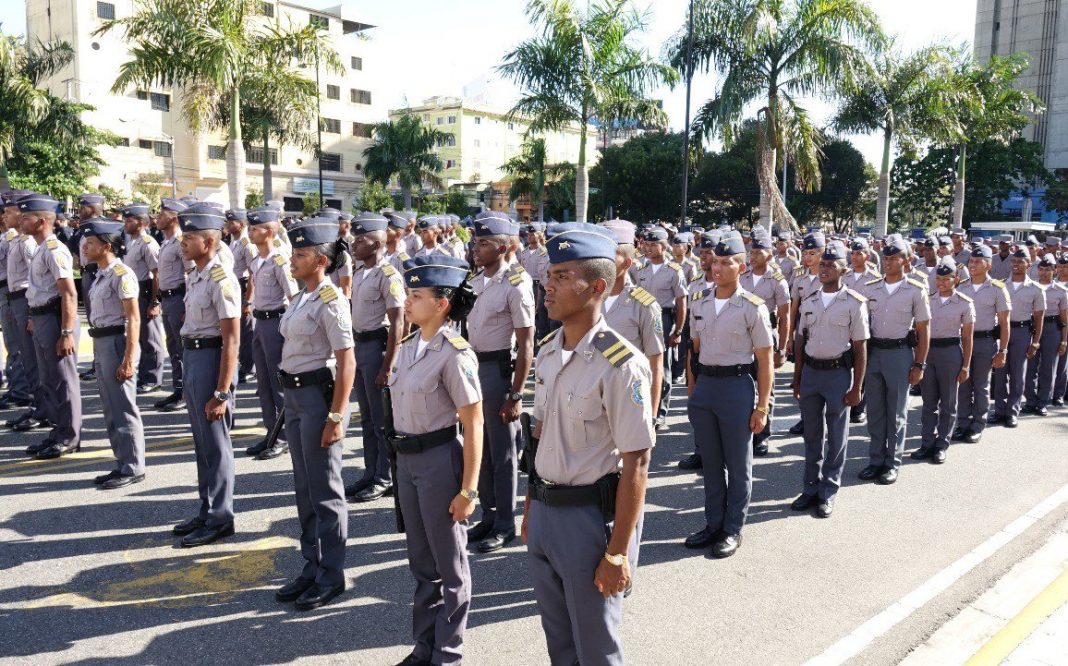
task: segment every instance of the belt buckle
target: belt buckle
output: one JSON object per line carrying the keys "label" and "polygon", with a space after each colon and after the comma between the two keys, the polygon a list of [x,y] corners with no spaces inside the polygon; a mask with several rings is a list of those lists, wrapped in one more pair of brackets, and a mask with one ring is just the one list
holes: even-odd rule
{"label": "belt buckle", "polygon": [[201,343],[200,339],[197,338],[193,338],[193,348],[196,349],[200,349],[201,347]]}
{"label": "belt buckle", "polygon": [[301,387],[301,380],[299,376],[295,375],[294,374],[293,379],[294,386],[298,388]]}

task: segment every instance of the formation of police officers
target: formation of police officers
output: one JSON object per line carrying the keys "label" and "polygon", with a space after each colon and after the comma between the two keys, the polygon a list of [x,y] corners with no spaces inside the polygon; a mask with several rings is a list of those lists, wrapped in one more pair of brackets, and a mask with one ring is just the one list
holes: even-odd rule
{"label": "formation of police officers", "polygon": [[[76,221],[57,221],[58,201],[44,194],[15,190],[2,193],[6,233],[0,239],[0,313],[6,350],[4,407],[26,407],[7,427],[48,433],[26,451],[43,460],[79,450],[82,406],[76,360],[79,326],[74,271],[77,262],[93,351],[93,366],[80,380],[96,382],[116,467],[93,481],[110,491],[145,479],[145,439],[137,395],[161,390],[164,358],[171,364],[171,390],[152,409],[186,411],[192,428],[200,503],[192,517],[172,529],[183,547],[203,546],[234,534],[235,455],[230,437],[236,385],[254,380],[266,437],[245,451],[260,460],[290,453],[304,568],[274,596],[304,611],[324,605],[343,593],[348,504],[392,496],[416,586],[413,601],[413,651],[401,664],[459,664],[472,591],[467,545],[489,554],[515,540],[520,453],[529,481],[519,529],[552,664],[622,664],[621,609],[637,568],[647,474],[656,431],[664,428],[674,383],[685,383],[696,449],[679,467],[704,470],[704,524],[683,543],[725,558],[739,550],[752,490],[753,456],[768,455],[774,405],[773,371],[793,359],[793,395],[800,405],[806,464],[794,509],[831,517],[840,485],[850,424],[867,422],[870,461],[859,477],[886,485],[897,481],[904,453],[909,391],[922,395],[921,444],[910,457],[944,464],[950,442],[978,442],[988,424],[1015,427],[1021,414],[1042,415],[1065,400],[1068,338],[1068,259],[1057,238],[965,242],[963,229],[941,230],[912,244],[900,236],[839,238],[814,231],[795,241],[791,234],[631,224],[626,221],[520,225],[502,213],[483,212],[470,222],[471,241],[465,245],[455,233],[459,218],[390,210],[349,215],[326,207],[307,219],[288,219],[277,201],[253,210],[229,210],[191,197],[163,200],[158,211],[136,202],[105,214],[103,197],[82,195]],[[353,393],[358,406],[364,455],[362,476],[346,487],[342,480],[342,448]],[[533,429],[523,414],[523,388],[534,368]]]}

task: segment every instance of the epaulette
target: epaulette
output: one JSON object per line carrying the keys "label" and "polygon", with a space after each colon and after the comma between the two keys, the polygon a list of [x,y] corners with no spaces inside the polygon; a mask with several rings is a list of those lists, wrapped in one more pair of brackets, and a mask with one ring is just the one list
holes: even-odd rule
{"label": "epaulette", "polygon": [[403,252],[399,252],[397,256],[402,261],[407,261],[411,258],[410,257],[407,253]]}
{"label": "epaulette", "polygon": [[517,264],[511,268],[508,278],[509,283],[514,286],[518,285],[522,282],[525,271],[521,265]]}
{"label": "epaulette", "polygon": [[655,297],[648,291],[641,287],[635,287],[629,291],[629,296],[644,306],[649,306],[656,302]]}
{"label": "epaulette", "polygon": [[744,299],[748,301],[755,306],[759,306],[765,303],[764,299],[761,298],[750,292],[746,292],[742,294]]}
{"label": "epaulette", "polygon": [[776,280],[784,280],[785,276],[779,271],[777,270],[772,273],[772,278]]}
{"label": "epaulette", "polygon": [[996,287],[1003,289],[1005,289],[1006,285],[1004,281],[997,279],[991,279],[991,284]]}
{"label": "epaulette", "polygon": [[677,271],[681,271],[683,270],[681,265],[673,261],[670,261],[666,262],[667,266]]}
{"label": "epaulette", "polygon": [[329,303],[337,299],[338,293],[332,284],[324,284],[318,291],[320,298],[323,303]]}
{"label": "epaulette", "polygon": [[403,343],[411,339],[416,336],[419,332],[419,329],[416,329],[404,337],[402,338],[401,343]]}
{"label": "epaulette", "polygon": [[705,294],[707,290],[702,289],[698,291],[691,294],[690,297],[691,301],[696,301],[701,299]]}
{"label": "epaulette", "polygon": [[539,248],[539,254],[543,256],[547,254],[547,249],[544,245]]}
{"label": "epaulette", "polygon": [[248,237],[243,237],[240,239],[240,243],[247,246],[248,245],[250,241]]}
{"label": "epaulette", "polygon": [[285,257],[280,254],[276,254],[274,257],[274,263],[279,266],[285,266],[287,262],[286,261]]}
{"label": "epaulette", "polygon": [[800,277],[805,275],[806,271],[806,269],[802,266],[797,266],[794,270],[794,276],[796,277]]}
{"label": "epaulette", "polygon": [[[846,293],[862,303],[866,303],[868,300],[867,298],[858,292],[847,287],[845,289]],[[817,296],[820,292],[816,292]]]}
{"label": "epaulette", "polygon": [[394,266],[388,263],[382,266],[382,271],[385,276],[390,277],[396,274],[397,272]]}
{"label": "epaulette", "polygon": [[926,291],[927,285],[911,278],[906,278],[906,282],[921,289]]}
{"label": "epaulette", "polygon": [[227,275],[227,271],[221,266],[217,266],[213,267],[210,273],[212,279],[216,282],[221,282],[226,279]]}
{"label": "epaulette", "polygon": [[962,293],[958,292],[956,294],[966,302],[969,303],[974,303],[974,300],[970,297]]}
{"label": "epaulette", "polygon": [[127,274],[128,270],[126,266],[122,264],[118,264],[112,270],[113,274],[121,277]]}
{"label": "epaulette", "polygon": [[538,343],[539,348],[540,347],[544,346],[547,342],[551,341],[554,337],[559,332],[560,328],[557,328],[552,331],[541,339]]}
{"label": "epaulette", "polygon": [[697,275],[689,282],[694,283],[698,282],[703,279],[704,275],[705,274],[701,273]]}
{"label": "epaulette", "polygon": [[18,235],[17,231],[13,229],[8,229],[4,237],[9,242],[15,239]]}
{"label": "epaulette", "polygon": [[918,268],[914,268],[914,272],[925,278],[929,278],[929,272],[922,270]]}
{"label": "epaulette", "polygon": [[883,277],[882,279],[881,277],[867,282],[866,281],[865,285],[873,285],[883,281]]}
{"label": "epaulette", "polygon": [[593,344],[614,367],[619,367],[633,355],[633,352],[628,348],[626,343],[622,340],[612,331],[608,330],[597,333],[594,338]]}
{"label": "epaulette", "polygon": [[48,249],[53,250],[59,247],[60,243],[57,239],[53,238],[46,241],[46,245]]}
{"label": "epaulette", "polygon": [[470,348],[469,342],[465,339],[459,336],[445,338],[451,343],[453,347],[460,351],[462,351]]}
{"label": "epaulette", "polygon": [[280,247],[283,245],[283,241],[278,237],[275,237],[273,243],[274,247]]}

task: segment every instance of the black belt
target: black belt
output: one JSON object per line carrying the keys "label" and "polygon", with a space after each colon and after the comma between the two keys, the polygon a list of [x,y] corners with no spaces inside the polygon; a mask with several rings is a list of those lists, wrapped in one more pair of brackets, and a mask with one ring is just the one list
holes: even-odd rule
{"label": "black belt", "polygon": [[930,343],[931,347],[950,347],[959,346],[961,343],[961,337],[945,337],[943,338],[931,338]]}
{"label": "black belt", "polygon": [[27,289],[21,289],[19,290],[13,290],[8,293],[8,297],[9,301],[18,299],[25,298]]}
{"label": "black belt", "polygon": [[267,320],[281,318],[285,312],[285,308],[273,310],[263,310],[253,309],[252,313],[254,318],[260,320]]}
{"label": "black belt", "polygon": [[182,337],[183,348],[187,350],[212,349],[217,349],[222,347],[222,337],[205,337],[201,338],[187,337]]}
{"label": "black belt", "polygon": [[8,285],[8,280],[6,279],[0,279],[0,289],[6,289]]}
{"label": "black belt", "polygon": [[149,279],[147,280],[142,280],[138,282],[139,288],[139,293],[142,295],[151,295],[153,286],[153,280]]}
{"label": "black belt", "polygon": [[805,360],[805,364],[810,367],[817,370],[848,369],[853,367],[853,355],[851,349],[838,357],[826,359],[819,359],[806,356]]}
{"label": "black belt", "polygon": [[982,331],[978,330],[973,330],[973,338],[977,339],[988,338],[994,338],[999,337],[1000,331],[997,327],[993,329],[985,330]]}
{"label": "black belt", "polygon": [[334,382],[334,374],[327,368],[321,368],[316,370],[299,373],[289,373],[279,370],[277,373],[283,388],[293,389],[331,384]]}
{"label": "black belt", "polygon": [[908,337],[896,339],[879,338],[871,337],[870,342],[871,346],[878,349],[890,349],[907,348],[910,346]]}
{"label": "black belt", "polygon": [[88,332],[91,338],[99,338],[120,335],[124,334],[126,330],[125,324],[103,327],[93,327],[89,328]]}
{"label": "black belt", "polygon": [[546,482],[533,474],[528,490],[531,499],[538,501],[548,506],[560,507],[571,506],[584,506],[593,505],[598,506],[609,515],[614,513],[616,492],[621,475],[617,472],[613,472],[602,477],[593,484],[578,486],[555,485]]}
{"label": "black belt", "polygon": [[456,424],[451,426],[420,435],[410,435],[406,436],[396,435],[390,438],[390,442],[397,453],[410,454],[418,453],[455,440],[457,433]]}
{"label": "black belt", "polygon": [[675,309],[674,305],[671,307],[662,307],[662,313],[674,317]]}
{"label": "black belt", "polygon": [[184,295],[186,292],[186,287],[184,284],[172,289],[163,289],[159,290],[158,294],[160,298],[165,298],[170,297],[176,295]]}
{"label": "black belt", "polygon": [[354,337],[357,342],[364,342],[376,340],[388,340],[389,329],[386,327],[382,327],[375,330],[354,332]]}
{"label": "black belt", "polygon": [[502,362],[500,361],[510,362],[512,353],[510,349],[504,349],[506,350],[501,350],[481,352],[476,352],[476,357],[479,362]]}
{"label": "black belt", "polygon": [[1053,322],[1057,322],[1061,321],[1059,315],[1046,315],[1048,316],[1044,316],[1044,321],[1048,323]]}
{"label": "black belt", "polygon": [[30,306],[28,309],[28,314],[35,316],[47,314],[61,314],[61,304],[60,299],[57,297],[50,300],[46,303],[40,306]]}
{"label": "black belt", "polygon": [[1033,321],[1029,319],[1028,320],[1016,321],[1010,321],[1010,328],[1029,328],[1033,327]]}
{"label": "black belt", "polygon": [[94,263],[89,263],[82,267],[81,272],[85,274],[94,274],[99,270],[98,264]]}
{"label": "black belt", "polygon": [[731,377],[747,375],[752,372],[754,365],[753,363],[724,366],[711,366],[697,363],[697,372],[701,375],[712,377]]}

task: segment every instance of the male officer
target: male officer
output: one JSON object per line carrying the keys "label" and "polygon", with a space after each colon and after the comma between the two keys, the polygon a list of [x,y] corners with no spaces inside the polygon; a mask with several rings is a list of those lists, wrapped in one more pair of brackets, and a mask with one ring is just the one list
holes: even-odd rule
{"label": "male officer", "polygon": [[[796,327],[800,309],[800,304],[807,298],[821,289],[821,285],[818,279],[818,271],[820,258],[826,246],[826,239],[823,233],[818,231],[806,234],[802,240],[802,253],[799,266],[795,270],[793,279],[791,283],[791,326]],[[801,435],[804,431],[804,424],[802,418],[787,431],[794,435]],[[796,350],[794,350],[794,362],[797,363]]]}
{"label": "male officer", "polygon": [[1040,347],[1044,324],[1044,313],[1046,308],[1045,293],[1039,285],[1028,278],[1027,273],[1030,263],[1030,256],[1026,249],[1017,248],[1012,255],[1009,289],[1011,300],[1011,309],[1009,319],[1010,334],[1006,365],[993,371],[993,383],[994,415],[988,419],[988,424],[1000,424],[1011,429],[1017,427],[1023,399],[1027,360],[1033,358]]}
{"label": "male officer", "polygon": [[[515,538],[515,517],[520,433],[517,421],[522,403],[522,391],[531,365],[533,352],[534,303],[532,280],[521,265],[507,259],[508,249],[518,234],[518,225],[504,218],[484,217],[475,221],[473,229],[476,242],[473,252],[474,264],[482,270],[472,277],[471,286],[477,298],[467,319],[469,340],[479,362],[479,381],[483,392],[484,428],[484,444],[478,491],[482,509],[482,520],[468,531],[469,542],[478,542],[478,552],[486,553],[498,550]],[[513,344],[518,351],[513,359]]]}
{"label": "male officer", "polygon": [[701,549],[712,545],[712,555],[717,558],[729,557],[739,549],[752,489],[752,436],[764,430],[767,422],[773,373],[772,335],[768,311],[764,301],[740,286],[739,278],[746,268],[744,243],[738,232],[726,232],[714,249],[710,272],[715,289],[697,291],[690,296],[694,362],[688,366],[690,396],[688,412],[703,462],[705,483],[705,527],[684,540],[686,548]]}
{"label": "male officer", "polygon": [[528,546],[528,561],[551,664],[623,664],[621,630],[623,594],[631,580],[630,561],[636,556],[653,435],[650,402],[650,371],[645,357],[608,327],[601,315],[603,298],[615,278],[616,240],[601,228],[583,223],[568,223],[547,244],[550,262],[545,299],[550,317],[563,325],[543,341],[536,366],[534,415],[538,422],[538,442],[521,531]]}
{"label": "male officer", "polygon": [[1045,293],[1046,305],[1044,317],[1043,334],[1038,338],[1040,345],[1035,356],[1029,359],[1025,384],[1025,403],[1021,413],[1045,416],[1053,398],[1056,367],[1058,358],[1064,355],[1068,346],[1068,290],[1052,279],[1056,264],[1053,252],[1046,252],[1038,261],[1038,283]]}
{"label": "male officer", "polygon": [[204,545],[234,534],[233,492],[235,479],[232,442],[229,431],[232,420],[239,339],[240,295],[236,278],[221,265],[216,252],[221,243],[225,217],[217,208],[197,203],[180,212],[179,219],[183,233],[181,244],[185,258],[195,264],[187,282],[186,317],[181,332],[184,348],[183,363],[185,372],[183,388],[195,446],[200,507],[197,515],[173,528],[173,534],[183,537],[181,545],[187,548]]}
{"label": "male officer", "polygon": [[164,356],[163,330],[158,292],[158,268],[159,244],[145,231],[149,221],[149,204],[135,202],[122,208],[122,212],[127,238],[127,252],[123,261],[133,272],[139,283],[139,304],[141,320],[140,344],[141,352],[137,389],[138,394],[146,394],[158,390],[162,384]]}
{"label": "male officer", "polygon": [[402,237],[405,252],[410,256],[416,256],[416,253],[421,249],[423,244],[421,236],[418,230],[418,222],[416,214],[412,211],[402,211],[398,214],[407,219],[406,232]]}
{"label": "male officer", "polygon": [[448,249],[443,246],[440,242],[442,230],[442,221],[438,216],[428,216],[420,217],[416,224],[421,242],[419,249],[414,253],[408,252],[413,258],[434,255],[452,256]]}
{"label": "male officer", "polygon": [[872,280],[880,277],[879,271],[868,261],[872,252],[868,242],[864,238],[856,237],[849,243],[850,253],[850,269],[843,279],[844,285],[860,293],[866,284]]}
{"label": "male officer", "polygon": [[[1066,387],[1068,387],[1068,353],[1059,356],[1057,362],[1051,406],[1059,407],[1063,406]],[[1068,290],[1068,253],[1063,253],[1057,259],[1057,265],[1055,282]]]}
{"label": "male officer", "polygon": [[23,350],[22,333],[26,323],[20,328],[16,322],[12,300],[8,290],[18,288],[11,285],[8,276],[8,257],[18,243],[20,235],[18,227],[19,212],[16,203],[17,199],[31,193],[25,190],[12,190],[1,194],[3,205],[3,224],[0,224],[0,325],[7,354],[4,371],[8,384],[9,390],[0,400],[0,409],[5,409],[15,406],[27,406],[33,404],[33,386],[27,365],[36,366],[35,355],[31,353],[29,359]]}
{"label": "male officer", "polygon": [[998,252],[992,256],[992,265],[989,273],[992,278],[1003,281],[1008,281],[1011,273],[1012,255],[1013,252],[1012,243],[1014,239],[1011,234],[1003,234],[998,237]]}
{"label": "male officer", "polygon": [[792,286],[792,279],[797,267],[797,262],[789,252],[792,247],[793,234],[788,231],[781,231],[776,235],[775,247],[776,253],[774,258],[774,262],[787,280],[788,286]]}
{"label": "male officer", "polygon": [[687,303],[687,285],[682,267],[673,261],[668,261],[666,257],[668,245],[667,231],[662,228],[653,228],[643,233],[642,238],[647,264],[637,272],[635,283],[654,296],[661,307],[663,323],[665,348],[664,359],[664,374],[662,378],[660,400],[656,415],[656,424],[659,428],[665,423],[670,403],[671,374],[674,360],[679,351],[682,333],[686,323]]}
{"label": "male officer", "polygon": [[846,271],[846,248],[842,243],[832,242],[825,247],[819,263],[818,276],[822,289],[805,299],[800,308],[796,345],[799,356],[794,367],[793,392],[800,405],[804,425],[805,463],[802,494],[790,505],[794,511],[805,511],[815,505],[817,517],[827,518],[832,515],[845,463],[848,438],[847,409],[860,403],[867,358],[866,342],[869,336],[866,298],[854,290],[844,286],[843,276]]}
{"label": "male officer", "polygon": [[26,298],[40,381],[40,400],[48,419],[53,425],[51,432],[34,454],[38,459],[52,459],[80,449],[80,432],[82,413],[80,386],[77,369],[77,295],[73,277],[73,261],[70,250],[58,240],[53,232],[58,202],[50,196],[33,194],[20,198],[18,202],[22,232],[32,237],[37,245],[30,266]]}
{"label": "male officer", "polygon": [[929,346],[930,333],[929,329],[930,311],[925,283],[905,277],[910,261],[910,245],[901,237],[895,234],[887,237],[883,249],[883,278],[868,282],[865,291],[871,316],[870,352],[866,370],[865,385],[870,443],[869,451],[870,463],[860,474],[861,480],[876,480],[878,484],[887,485],[896,483],[903,454],[906,431],[909,386],[917,384],[922,380]]}
{"label": "male officer", "polygon": [[399,273],[403,273],[403,262],[410,259],[403,240],[403,235],[408,223],[407,218],[400,214],[392,212],[386,215],[389,222],[386,231],[386,244],[383,256],[386,262],[393,266]]}
{"label": "male officer", "polygon": [[230,238],[229,249],[234,259],[232,271],[239,281],[242,297],[242,309],[240,333],[239,367],[238,371],[239,383],[245,383],[254,371],[254,362],[252,353],[253,323],[251,303],[244,297],[248,294],[250,266],[256,255],[256,249],[248,236],[247,223],[247,210],[227,210],[226,219],[226,230]]}
{"label": "male officer", "polygon": [[385,438],[386,425],[381,390],[387,383],[389,372],[394,365],[401,339],[405,334],[403,311],[405,298],[402,274],[390,263],[385,260],[386,236],[389,223],[384,216],[372,212],[362,212],[352,226],[354,239],[351,251],[354,261],[351,312],[355,343],[356,369],[354,383],[359,408],[363,438],[364,476],[345,490],[353,502],[370,502],[392,492],[394,482],[390,470],[388,443]]}
{"label": "male officer", "polygon": [[547,275],[548,261],[547,251],[545,247],[545,223],[533,223],[527,227],[527,248],[519,254],[519,261],[533,281],[533,289],[535,301],[535,341],[539,340],[549,333],[549,319],[544,304],[544,291],[542,284]]}
{"label": "male officer", "polygon": [[[96,263],[87,260],[84,251],[84,237],[81,231],[81,224],[103,215],[104,195],[92,193],[83,193],[78,200],[78,228],[74,233],[72,241],[76,244],[81,276],[82,301],[86,312],[86,320],[88,321],[91,315],[92,306],[88,295],[97,271]],[[87,370],[79,375],[80,379],[91,381],[95,376],[95,364],[91,364]],[[72,248],[72,255],[76,251]]]}
{"label": "male officer", "polygon": [[163,411],[176,411],[184,408],[183,375],[181,329],[185,314],[186,273],[192,269],[192,264],[184,259],[181,248],[181,233],[178,223],[178,214],[187,208],[186,204],[174,199],[162,199],[160,211],[154,222],[155,226],[163,235],[163,240],[160,244],[158,258],[158,291],[167,351],[171,366],[172,394],[152,404],[154,408]]}

